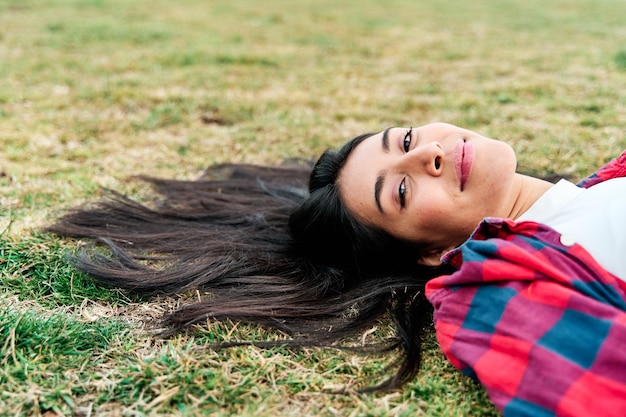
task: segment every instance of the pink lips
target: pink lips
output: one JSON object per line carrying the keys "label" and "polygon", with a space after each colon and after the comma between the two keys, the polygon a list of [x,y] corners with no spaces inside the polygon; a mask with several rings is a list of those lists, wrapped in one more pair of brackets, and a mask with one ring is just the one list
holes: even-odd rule
{"label": "pink lips", "polygon": [[461,191],[463,191],[471,169],[474,156],[474,151],[472,145],[464,141],[455,146],[454,153],[454,164],[456,173],[458,178],[460,182],[460,187]]}

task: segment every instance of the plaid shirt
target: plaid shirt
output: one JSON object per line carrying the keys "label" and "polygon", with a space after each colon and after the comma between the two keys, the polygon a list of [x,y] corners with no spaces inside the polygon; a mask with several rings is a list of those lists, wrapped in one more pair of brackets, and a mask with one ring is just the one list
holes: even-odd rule
{"label": "plaid shirt", "polygon": [[[426,295],[434,306],[435,327],[440,346],[451,362],[465,374],[477,379],[486,389],[491,400],[505,416],[626,416],[626,283],[608,272],[593,259],[585,249],[547,226],[533,222],[519,222],[503,219],[488,218],[481,223],[468,241],[445,256],[444,261],[458,268],[457,272],[431,280],[426,286]],[[626,176],[626,152],[578,185],[588,187],[611,178]]]}

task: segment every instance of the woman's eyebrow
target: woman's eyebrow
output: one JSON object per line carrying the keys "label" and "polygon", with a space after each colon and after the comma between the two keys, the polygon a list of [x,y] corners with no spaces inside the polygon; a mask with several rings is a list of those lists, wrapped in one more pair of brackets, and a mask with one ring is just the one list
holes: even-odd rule
{"label": "woman's eyebrow", "polygon": [[[384,213],[380,200],[380,194],[384,184],[386,173],[383,169],[378,175],[375,183],[374,196],[377,207],[380,213]],[[389,132],[391,128],[391,127],[385,129],[382,136],[382,146],[383,152],[388,153],[390,149],[389,144]]]}
{"label": "woman's eyebrow", "polygon": [[380,213],[384,214],[384,213],[380,200],[380,194],[383,187],[386,173],[384,170],[379,173],[375,185],[374,196],[377,207]]}
{"label": "woman's eyebrow", "polygon": [[385,129],[382,136],[382,148],[385,153],[389,152],[390,147],[389,146],[389,130],[392,128],[390,127],[386,129]]}

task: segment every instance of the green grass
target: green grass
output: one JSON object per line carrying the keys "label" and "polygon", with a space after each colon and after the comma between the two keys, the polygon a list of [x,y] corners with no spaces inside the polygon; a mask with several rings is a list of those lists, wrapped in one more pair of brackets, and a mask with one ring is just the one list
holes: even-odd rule
{"label": "green grass", "polygon": [[394,125],[419,125],[434,121],[448,121],[506,141],[516,149],[521,168],[539,174],[562,172],[581,177],[626,148],[626,66],[624,20],[626,10],[622,0],[523,1],[487,0],[471,2],[390,0],[383,2],[355,0],[250,1],[0,0],[0,362],[0,415],[197,415],[496,416],[481,388],[466,380],[447,363],[431,339],[421,375],[402,390],[394,393],[333,395],[337,387],[357,387],[383,379],[396,356],[372,357],[334,350],[238,348],[215,352],[205,346],[212,341],[230,339],[270,339],[282,336],[246,325],[212,323],[195,335],[181,335],[165,340],[155,335],[158,317],[185,299],[137,300],[113,289],[99,287],[69,266],[66,259],[79,245],[37,231],[67,208],[98,197],[100,187],[109,187],[140,197],[147,189],[126,179],[135,174],[194,179],[209,165],[223,161],[271,163],[294,157],[311,158],[357,134]]}

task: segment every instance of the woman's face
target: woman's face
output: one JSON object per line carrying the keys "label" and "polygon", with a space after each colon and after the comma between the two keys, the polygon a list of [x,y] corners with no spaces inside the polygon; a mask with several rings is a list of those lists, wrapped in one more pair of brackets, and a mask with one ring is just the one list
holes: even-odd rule
{"label": "woman's face", "polygon": [[422,263],[438,265],[441,254],[463,243],[484,217],[508,217],[515,198],[514,190],[516,159],[513,149],[505,143],[487,138],[468,130],[444,123],[435,123],[416,128],[391,128],[366,139],[352,151],[338,178],[339,192],[349,212],[366,225],[380,228],[395,237],[423,245],[425,253]]}

